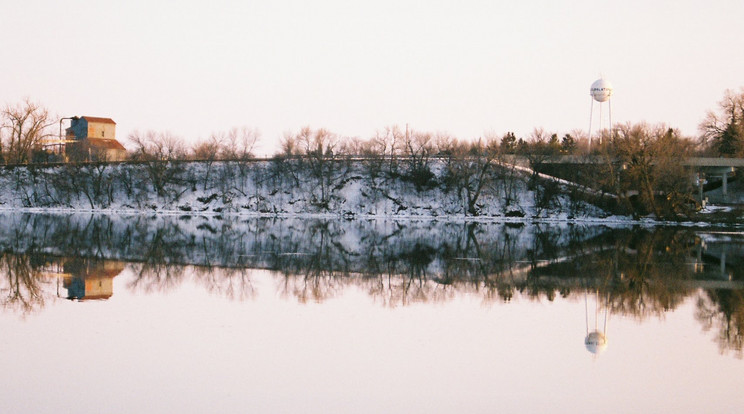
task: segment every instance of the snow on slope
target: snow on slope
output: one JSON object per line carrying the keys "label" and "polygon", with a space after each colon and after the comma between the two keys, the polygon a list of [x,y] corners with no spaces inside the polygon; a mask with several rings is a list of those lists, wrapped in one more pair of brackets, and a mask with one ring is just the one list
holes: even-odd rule
{"label": "snow on slope", "polygon": [[[418,187],[412,182],[396,177],[370,174],[363,162],[339,163],[331,170],[313,176],[311,169],[291,161],[265,161],[246,163],[230,162],[169,164],[173,170],[167,181],[146,164],[120,164],[97,169],[93,167],[56,167],[44,169],[7,168],[0,177],[0,210],[63,211],[121,213],[157,212],[163,214],[233,214],[255,216],[379,217],[499,220],[537,219],[548,220],[589,220],[594,219],[626,221],[623,217],[610,218],[606,212],[585,202],[572,200],[565,194],[559,194],[548,202],[540,204],[540,195],[528,187],[526,172],[512,170],[512,175],[502,174],[485,187],[476,205],[477,215],[468,214],[465,193],[453,185],[446,185],[446,169],[443,161],[435,160],[430,167],[435,177],[428,185]],[[166,182],[157,186],[158,180]]]}

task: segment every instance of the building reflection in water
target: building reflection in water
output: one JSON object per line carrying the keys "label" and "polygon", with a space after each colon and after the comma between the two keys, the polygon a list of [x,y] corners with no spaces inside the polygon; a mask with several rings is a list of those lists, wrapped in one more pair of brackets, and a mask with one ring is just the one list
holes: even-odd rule
{"label": "building reflection in water", "polygon": [[62,279],[62,287],[67,290],[67,299],[74,300],[104,300],[110,298],[113,294],[113,280],[125,269],[125,263],[117,261],[81,258],[63,258],[45,269],[47,276],[56,277],[58,281],[57,295],[61,296],[59,289],[59,280]]}

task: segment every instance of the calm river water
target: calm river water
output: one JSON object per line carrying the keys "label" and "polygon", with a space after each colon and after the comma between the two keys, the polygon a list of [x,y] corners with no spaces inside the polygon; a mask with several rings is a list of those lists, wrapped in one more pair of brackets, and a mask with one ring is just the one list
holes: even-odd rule
{"label": "calm river water", "polygon": [[744,231],[724,228],[615,227],[588,225],[373,220],[253,219],[230,217],[3,214],[0,232],[0,333],[0,411],[10,413],[248,413],[353,413],[634,412],[661,413],[738,412],[744,405]]}

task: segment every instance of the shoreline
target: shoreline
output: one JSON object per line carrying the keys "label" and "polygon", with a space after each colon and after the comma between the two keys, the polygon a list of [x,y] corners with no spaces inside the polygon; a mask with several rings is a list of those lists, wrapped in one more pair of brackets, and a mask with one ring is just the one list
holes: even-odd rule
{"label": "shoreline", "polygon": [[436,215],[359,214],[339,213],[273,213],[221,211],[186,211],[166,209],[152,211],[128,209],[89,209],[26,207],[0,207],[0,214],[16,213],[30,214],[73,215],[79,214],[113,216],[180,216],[214,218],[231,217],[261,219],[271,218],[280,219],[314,219],[354,221],[359,220],[421,221],[434,222],[491,223],[554,224],[579,224],[616,226],[677,227],[723,227],[744,228],[744,216],[738,218],[742,221],[733,221],[725,215],[738,212],[744,214],[744,208],[719,207],[712,211],[696,214],[710,216],[710,220],[688,219],[676,221],[670,220],[657,220],[649,217],[636,219],[628,216],[611,215],[606,217],[587,217],[571,218],[564,214],[553,217],[527,217]]}

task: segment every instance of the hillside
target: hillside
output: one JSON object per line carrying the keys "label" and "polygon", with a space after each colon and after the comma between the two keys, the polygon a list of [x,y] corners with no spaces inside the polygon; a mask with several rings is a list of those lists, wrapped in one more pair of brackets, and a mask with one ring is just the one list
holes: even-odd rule
{"label": "hillside", "polygon": [[576,189],[561,183],[540,178],[511,166],[490,165],[485,175],[481,165],[458,166],[456,170],[444,160],[432,160],[426,166],[401,164],[392,167],[383,160],[339,160],[320,162],[304,159],[278,159],[249,162],[157,162],[110,164],[85,164],[48,167],[24,167],[6,168],[0,178],[0,208],[138,213],[143,211],[187,214],[232,214],[265,216],[310,214],[346,217],[473,217],[496,218],[545,218],[560,219],[606,217],[608,213],[582,200]]}

